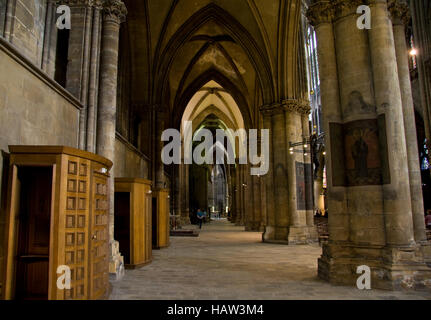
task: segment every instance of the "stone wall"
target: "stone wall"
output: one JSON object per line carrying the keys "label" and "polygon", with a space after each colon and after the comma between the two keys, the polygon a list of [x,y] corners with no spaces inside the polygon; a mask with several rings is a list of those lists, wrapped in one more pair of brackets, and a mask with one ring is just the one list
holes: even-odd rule
{"label": "stone wall", "polygon": [[35,64],[39,66],[41,65],[44,39],[44,29],[46,16],[47,0],[36,0],[32,1],[24,0],[16,0],[14,9],[14,16],[10,28],[10,42],[20,49],[20,52],[33,62]]}
{"label": "stone wall", "polygon": [[[8,145],[18,144],[23,145],[62,145],[77,147],[78,141],[79,115],[80,103],[57,84],[44,75],[40,70],[18,54],[18,53],[0,37],[0,151],[0,181],[5,180],[1,178],[8,173],[3,171],[4,157],[4,152],[8,152]],[[4,250],[5,194],[0,185],[0,192],[2,196],[0,215],[0,264],[0,284],[2,275]]]}
{"label": "stone wall", "polygon": [[123,138],[117,134],[115,145],[115,156],[114,177],[131,177],[148,179],[149,161],[134,147]]}
{"label": "stone wall", "polygon": [[4,27],[5,19],[7,1],[5,0],[0,0],[0,35],[3,35],[4,31]]}

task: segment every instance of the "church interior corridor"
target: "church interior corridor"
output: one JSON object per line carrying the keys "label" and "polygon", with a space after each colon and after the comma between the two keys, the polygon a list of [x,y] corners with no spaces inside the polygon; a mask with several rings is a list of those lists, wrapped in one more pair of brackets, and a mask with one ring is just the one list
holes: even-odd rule
{"label": "church interior corridor", "polygon": [[[264,244],[261,240],[262,236],[261,232],[245,232],[243,227],[234,225],[225,219],[220,219],[204,225],[198,237],[173,237],[169,248],[153,252],[153,261],[150,265],[134,270],[127,270],[122,281],[112,282],[111,300],[260,300],[283,300],[290,299],[313,300],[386,299],[414,299],[427,300],[431,299],[431,293],[423,292],[396,292],[380,290],[361,291],[351,287],[330,285],[317,277],[317,259],[321,253],[321,247],[317,244],[290,246],[275,244]],[[190,230],[197,226],[188,226]]]}
{"label": "church interior corridor", "polygon": [[267,300],[308,300],[419,299],[431,300],[431,0],[0,0],[0,299],[21,302],[31,300],[106,300],[108,305],[125,300],[152,300]]}

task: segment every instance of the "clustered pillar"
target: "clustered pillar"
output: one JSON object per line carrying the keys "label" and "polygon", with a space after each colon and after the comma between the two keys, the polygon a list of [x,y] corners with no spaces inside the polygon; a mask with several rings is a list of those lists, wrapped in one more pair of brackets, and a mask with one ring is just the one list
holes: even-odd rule
{"label": "clustered pillar", "polygon": [[364,3],[358,0],[338,0],[334,1],[319,1],[310,7],[307,14],[317,33],[321,95],[327,157],[328,204],[329,216],[329,242],[323,246],[323,253],[318,263],[319,277],[335,283],[355,285],[357,279],[356,268],[364,264],[371,268],[372,288],[394,289],[405,287],[423,288],[428,285],[431,274],[425,263],[430,248],[422,243],[424,226],[417,148],[412,102],[403,26],[398,26],[399,15],[394,21],[394,28],[388,8],[400,2],[383,0],[370,0],[366,2],[371,10],[371,29],[359,29],[356,24],[359,16],[356,12],[358,6]]}
{"label": "clustered pillar", "polygon": [[[304,143],[298,148],[291,145],[309,140],[308,116],[310,109],[307,102],[299,99],[291,99],[279,104],[268,105],[261,108],[264,120],[264,127],[270,131],[270,156],[269,173],[265,176],[266,198],[266,222],[263,237],[264,242],[292,244],[302,244],[315,241],[317,237],[312,216],[313,209],[312,188],[312,170],[310,156]],[[311,222],[308,216],[311,211]]]}
{"label": "clustered pillar", "polygon": [[[103,3],[103,21],[100,72],[100,79],[99,102],[97,122],[97,153],[102,156],[111,160],[115,163],[116,102],[117,100],[117,82],[118,64],[119,34],[120,24],[125,18],[127,12],[124,3],[118,0],[108,0]],[[110,208],[109,215],[109,235],[111,250],[110,273],[118,272],[119,264],[119,259],[118,244],[114,239],[114,177],[112,174],[109,181]]]}

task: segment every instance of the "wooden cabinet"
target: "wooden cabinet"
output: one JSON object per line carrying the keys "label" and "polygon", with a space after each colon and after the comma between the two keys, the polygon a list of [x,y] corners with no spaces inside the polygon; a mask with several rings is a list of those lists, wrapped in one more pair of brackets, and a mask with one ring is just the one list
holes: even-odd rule
{"label": "wooden cabinet", "polygon": [[[108,266],[109,259],[108,252],[109,237],[108,232],[109,209],[108,186],[109,171],[112,166],[111,161],[91,153],[67,147],[55,146],[10,146],[10,168],[7,211],[7,231],[5,290],[5,299],[48,299],[53,300],[102,299],[107,297],[109,289]],[[57,280],[65,272],[57,273],[59,267],[65,267],[70,269],[71,289],[58,288]]]}
{"label": "wooden cabinet", "polygon": [[151,262],[152,258],[152,216],[152,205],[151,182],[143,179],[123,178],[115,178],[115,239],[119,241],[121,254],[124,256],[126,268],[134,268],[142,266]]}
{"label": "wooden cabinet", "polygon": [[152,225],[153,237],[153,248],[158,249],[168,247],[170,243],[170,216],[169,189],[160,189],[153,191]]}

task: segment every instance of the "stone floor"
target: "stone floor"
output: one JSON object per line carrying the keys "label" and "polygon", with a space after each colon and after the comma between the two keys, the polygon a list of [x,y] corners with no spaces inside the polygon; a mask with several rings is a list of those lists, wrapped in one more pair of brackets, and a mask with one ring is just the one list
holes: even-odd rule
{"label": "stone floor", "polygon": [[317,244],[302,246],[287,246],[261,243],[261,234],[254,232],[244,232],[242,227],[237,227],[223,220],[204,225],[199,238],[171,238],[171,244],[169,248],[153,252],[153,263],[138,270],[127,270],[123,281],[112,282],[111,300],[181,300],[185,299],[232,300],[258,300],[311,299],[315,300],[338,299],[431,299],[431,293],[419,292],[396,292],[376,290],[362,291],[355,288],[331,285],[317,278],[317,260],[322,250]]}

